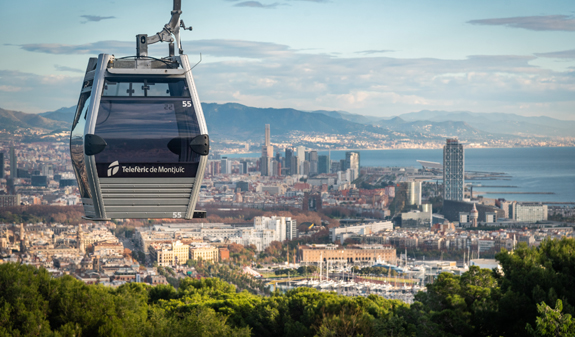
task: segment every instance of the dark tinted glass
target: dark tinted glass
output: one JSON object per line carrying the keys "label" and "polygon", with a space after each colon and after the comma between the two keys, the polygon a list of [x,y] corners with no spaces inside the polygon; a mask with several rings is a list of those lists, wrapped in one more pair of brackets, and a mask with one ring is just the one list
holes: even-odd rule
{"label": "dark tinted glass", "polygon": [[83,140],[88,108],[91,101],[90,92],[86,92],[81,95],[77,107],[77,109],[73,123],[70,141],[71,160],[78,181],[79,190],[82,198],[89,198],[91,197],[86,170],[86,167],[84,153],[84,144]]}
{"label": "dark tinted glass", "polygon": [[105,97],[191,97],[185,79],[153,79],[131,78],[106,79],[102,96]]}
{"label": "dark tinted glass", "polygon": [[185,100],[173,98],[160,99],[148,98],[133,99],[129,98],[118,98],[108,99],[102,98],[98,115],[95,133],[104,139],[108,145],[102,152],[96,155],[96,161],[99,165],[119,161],[123,163],[199,163],[199,155],[192,152],[189,144],[192,139],[199,134],[199,127],[195,112],[190,100]]}

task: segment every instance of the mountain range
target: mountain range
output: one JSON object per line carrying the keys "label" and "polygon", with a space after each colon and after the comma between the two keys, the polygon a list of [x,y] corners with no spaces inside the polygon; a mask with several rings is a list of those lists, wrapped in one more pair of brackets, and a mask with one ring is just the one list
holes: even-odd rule
{"label": "mountain range", "polygon": [[[513,114],[495,113],[476,113],[464,111],[435,111],[423,110],[385,119],[371,116],[365,116],[342,111],[303,111],[294,109],[256,108],[234,103],[219,104],[215,103],[202,103],[204,114],[212,137],[228,139],[260,141],[264,124],[270,124],[272,136],[286,136],[295,131],[307,133],[344,134],[366,132],[400,138],[410,137],[414,139],[425,138],[441,138],[455,136],[470,140],[478,140],[488,138],[508,138],[516,136],[575,136],[575,121],[567,121],[544,117],[526,117]],[[0,125],[7,129],[13,129],[18,127],[39,128],[51,130],[69,129],[75,110],[74,106],[37,114],[30,114],[22,112],[0,109]]]}

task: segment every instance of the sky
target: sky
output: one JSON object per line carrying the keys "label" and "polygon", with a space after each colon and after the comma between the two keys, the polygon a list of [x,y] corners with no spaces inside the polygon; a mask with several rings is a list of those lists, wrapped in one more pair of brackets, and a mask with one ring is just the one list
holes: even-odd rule
{"label": "sky", "polygon": [[[182,0],[182,20],[194,30],[182,32],[183,48],[192,63],[201,62],[192,70],[201,101],[209,103],[235,102],[255,107],[291,108],[303,110],[335,110],[385,118],[422,110],[435,110],[512,113],[527,116],[547,116],[575,121],[575,1],[487,0],[480,1],[424,0],[395,1],[381,0],[273,0],[254,1],[212,0],[208,1]],[[172,0],[120,0],[110,1],[62,0],[20,0],[0,2],[0,108],[35,113],[76,105],[87,60],[103,52],[118,57],[134,55],[136,34],[155,34],[169,21]],[[150,47],[150,55],[158,57],[167,56],[168,44],[159,43]]]}

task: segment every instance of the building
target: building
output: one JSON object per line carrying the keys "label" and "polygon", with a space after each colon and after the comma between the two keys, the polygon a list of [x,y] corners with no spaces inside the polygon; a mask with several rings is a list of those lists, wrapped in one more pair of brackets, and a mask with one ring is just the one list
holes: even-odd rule
{"label": "building", "polygon": [[348,169],[356,170],[359,174],[360,162],[360,156],[359,152],[351,151],[347,151],[346,154],[345,163],[343,169],[342,167],[342,171]]}
{"label": "building", "polygon": [[536,203],[521,203],[513,202],[510,206],[510,218],[519,222],[532,222],[543,221],[547,220],[548,216],[548,206]]}
{"label": "building", "polygon": [[0,152],[0,179],[3,179],[5,175],[5,171],[4,164],[5,166],[4,157],[4,153],[2,152]]}
{"label": "building", "polygon": [[229,259],[229,249],[227,248],[223,248],[223,247],[218,249],[219,251],[219,259],[220,261],[224,261]]}
{"label": "building", "polygon": [[421,181],[414,181],[412,182],[407,182],[407,199],[406,204],[409,205],[421,205],[422,201],[422,185]]}
{"label": "building", "polygon": [[291,240],[296,239],[298,235],[297,226],[297,222],[295,219],[291,219],[291,217],[287,217],[286,220],[286,240]]}
{"label": "building", "polygon": [[19,178],[18,177],[18,169],[16,153],[14,147],[11,147],[10,150],[10,175],[11,179]]}
{"label": "building", "polygon": [[319,155],[318,158],[318,164],[317,172],[318,174],[327,173],[325,174],[330,173],[330,160],[329,156],[323,155]]}
{"label": "building", "polygon": [[462,201],[464,197],[464,149],[462,144],[456,139],[448,138],[443,149],[443,164],[444,200]]}
{"label": "building", "polygon": [[245,192],[249,191],[249,183],[245,181],[240,181],[236,183],[236,188],[243,192]]}
{"label": "building", "polygon": [[189,258],[193,260],[197,260],[210,261],[218,262],[220,253],[219,249],[215,247],[211,246],[189,246]]}
{"label": "building", "polygon": [[149,251],[151,259],[159,265],[157,266],[167,266],[182,265],[186,263],[189,258],[189,245],[182,244],[179,240],[171,243],[154,243],[150,245]]}
{"label": "building", "polygon": [[297,152],[296,157],[297,155],[298,174],[304,174],[303,172],[303,168],[302,166],[306,159],[305,158],[305,147],[303,146],[298,146],[297,148]]}
{"label": "building", "polygon": [[462,223],[470,222],[471,220],[469,216],[474,206],[478,212],[478,222],[487,222],[487,214],[491,214],[495,213],[497,218],[504,218],[504,211],[497,207],[489,205],[477,204],[469,202],[462,201],[444,200],[443,207],[443,213],[446,219],[450,221],[458,221]]}
{"label": "building", "polygon": [[418,228],[420,227],[427,228],[431,227],[432,223],[432,214],[431,210],[427,211],[413,210],[412,211],[401,213],[401,228]]}
{"label": "building", "polygon": [[0,207],[6,207],[19,206],[21,202],[21,198],[19,194],[15,195],[0,195]]}
{"label": "building", "polygon": [[339,239],[343,244],[344,239],[350,236],[358,234],[365,235],[369,235],[380,231],[387,230],[393,230],[393,223],[390,221],[383,221],[354,226],[331,228],[330,231],[330,236],[333,243]]}
{"label": "building", "polygon": [[309,153],[310,171],[309,169],[310,175],[314,175],[319,173],[318,170],[318,166],[319,160],[317,151],[310,151]]}
{"label": "building", "polygon": [[231,164],[230,160],[226,157],[223,157],[220,161],[220,168],[221,174],[231,174]]}
{"label": "building", "polygon": [[285,154],[285,161],[284,165],[287,170],[288,170],[290,175],[296,173],[291,170],[292,166],[292,158],[294,158],[294,154],[293,149],[287,148],[286,147]]}
{"label": "building", "polygon": [[314,211],[316,212],[321,210],[322,208],[322,201],[321,194],[314,194],[310,195],[309,193],[305,193],[304,196],[302,203],[302,210],[305,211]]}
{"label": "building", "polygon": [[273,155],[273,146],[271,146],[270,133],[270,125],[265,123],[265,137],[264,144],[262,147],[262,155],[260,161],[260,171],[262,176],[273,176],[273,167],[272,163]]}
{"label": "building", "polygon": [[303,264],[319,264],[319,261],[339,264],[354,263],[354,264],[371,263],[378,261],[386,261],[392,263],[396,262],[396,249],[390,246],[378,245],[359,245],[353,248],[343,248],[339,246],[331,244],[325,245],[320,245],[316,244],[311,246],[302,246],[299,251],[300,259]]}
{"label": "building", "polygon": [[33,175],[31,178],[31,185],[35,187],[47,187],[48,185],[48,177],[43,175]]}

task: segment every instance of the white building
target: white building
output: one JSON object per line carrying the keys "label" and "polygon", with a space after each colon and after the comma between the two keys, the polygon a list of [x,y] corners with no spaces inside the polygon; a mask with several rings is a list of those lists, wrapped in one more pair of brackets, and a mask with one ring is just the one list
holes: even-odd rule
{"label": "white building", "polygon": [[536,204],[526,203],[521,203],[513,202],[510,206],[510,217],[515,220],[519,222],[534,222],[547,220],[548,216],[548,209],[547,205]]}
{"label": "white building", "polygon": [[333,242],[337,241],[339,236],[346,233],[348,234],[351,233],[363,235],[367,235],[379,232],[385,230],[393,230],[393,223],[390,221],[383,221],[354,226],[344,227],[330,228],[330,236]]}

